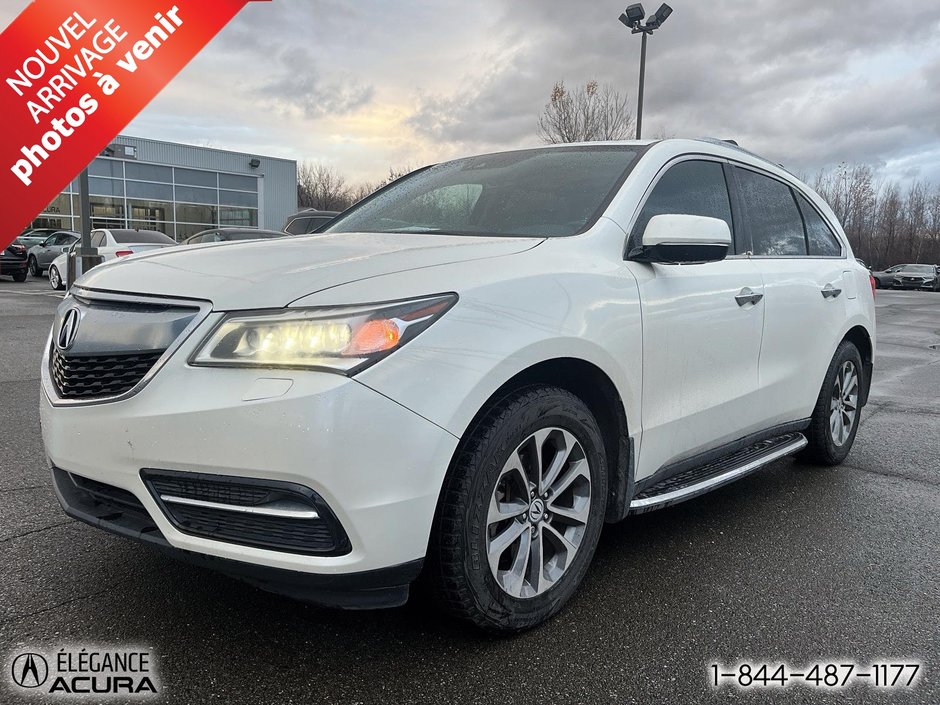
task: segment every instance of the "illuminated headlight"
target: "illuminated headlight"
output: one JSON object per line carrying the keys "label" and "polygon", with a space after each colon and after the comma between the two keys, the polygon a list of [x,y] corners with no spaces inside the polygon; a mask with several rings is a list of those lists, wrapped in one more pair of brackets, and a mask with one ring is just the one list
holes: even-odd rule
{"label": "illuminated headlight", "polygon": [[238,312],[226,314],[190,359],[190,364],[200,366],[318,369],[352,374],[396,350],[428,327],[451,307],[458,299],[455,293],[400,302],[357,307],[331,308],[287,309],[270,312]]}

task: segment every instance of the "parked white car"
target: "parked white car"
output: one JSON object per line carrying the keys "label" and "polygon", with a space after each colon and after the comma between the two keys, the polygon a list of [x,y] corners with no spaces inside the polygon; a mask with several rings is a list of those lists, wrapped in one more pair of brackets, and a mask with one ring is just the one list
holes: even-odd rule
{"label": "parked white car", "polygon": [[[98,254],[102,257],[104,262],[131,255],[174,246],[178,244],[175,240],[158,231],[126,229],[95,229],[90,232],[91,245],[97,248]],[[68,246],[62,254],[55,258],[49,266],[48,276],[50,285],[55,290],[66,289],[67,259],[71,250],[80,245],[80,240]],[[77,274],[80,276],[80,262],[76,261]]]}
{"label": "parked white car", "polygon": [[772,163],[717,140],[667,140],[554,146],[460,159],[415,172],[352,207],[320,235],[152,253],[89,272],[61,304],[42,361],[42,432],[58,495],[67,514],[109,531],[148,542],[269,589],[332,606],[373,607],[400,605],[423,569],[447,610],[489,630],[515,631],[536,625],[561,610],[586,573],[604,523],[690,499],[794,453],[812,465],[838,465],[851,449],[872,376],[875,313],[870,275],[856,260],[833,211],[805,184]]}

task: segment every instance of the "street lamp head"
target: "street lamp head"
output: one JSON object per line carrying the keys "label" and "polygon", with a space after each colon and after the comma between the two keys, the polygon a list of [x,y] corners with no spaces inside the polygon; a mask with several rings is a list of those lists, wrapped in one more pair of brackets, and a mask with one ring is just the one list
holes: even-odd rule
{"label": "street lamp head", "polygon": [[626,8],[625,12],[621,15],[620,20],[629,27],[633,27],[644,19],[645,13],[642,4],[637,3],[631,5]]}
{"label": "street lamp head", "polygon": [[657,27],[662,25],[665,21],[671,14],[673,10],[668,4],[662,4],[655,14],[653,18],[652,18],[655,22]]}

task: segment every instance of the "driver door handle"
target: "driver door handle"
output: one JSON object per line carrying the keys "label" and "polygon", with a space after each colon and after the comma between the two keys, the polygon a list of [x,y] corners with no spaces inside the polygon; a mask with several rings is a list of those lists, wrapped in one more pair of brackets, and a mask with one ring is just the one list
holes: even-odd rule
{"label": "driver door handle", "polygon": [[753,290],[748,287],[744,287],[734,298],[739,306],[744,306],[749,303],[754,304],[758,303],[763,298],[763,294],[754,292]]}
{"label": "driver door handle", "polygon": [[842,289],[834,287],[832,283],[827,283],[821,290],[822,298],[836,298],[842,293]]}

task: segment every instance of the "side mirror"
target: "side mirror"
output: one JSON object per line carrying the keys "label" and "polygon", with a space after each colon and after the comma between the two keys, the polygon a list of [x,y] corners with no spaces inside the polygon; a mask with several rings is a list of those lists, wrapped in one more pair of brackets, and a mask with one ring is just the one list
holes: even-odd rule
{"label": "side mirror", "polygon": [[732,244],[730,228],[724,220],[709,217],[679,214],[664,214],[651,217],[642,235],[641,245],[628,252],[628,259],[635,261],[671,264],[692,264],[719,261],[725,258]]}

